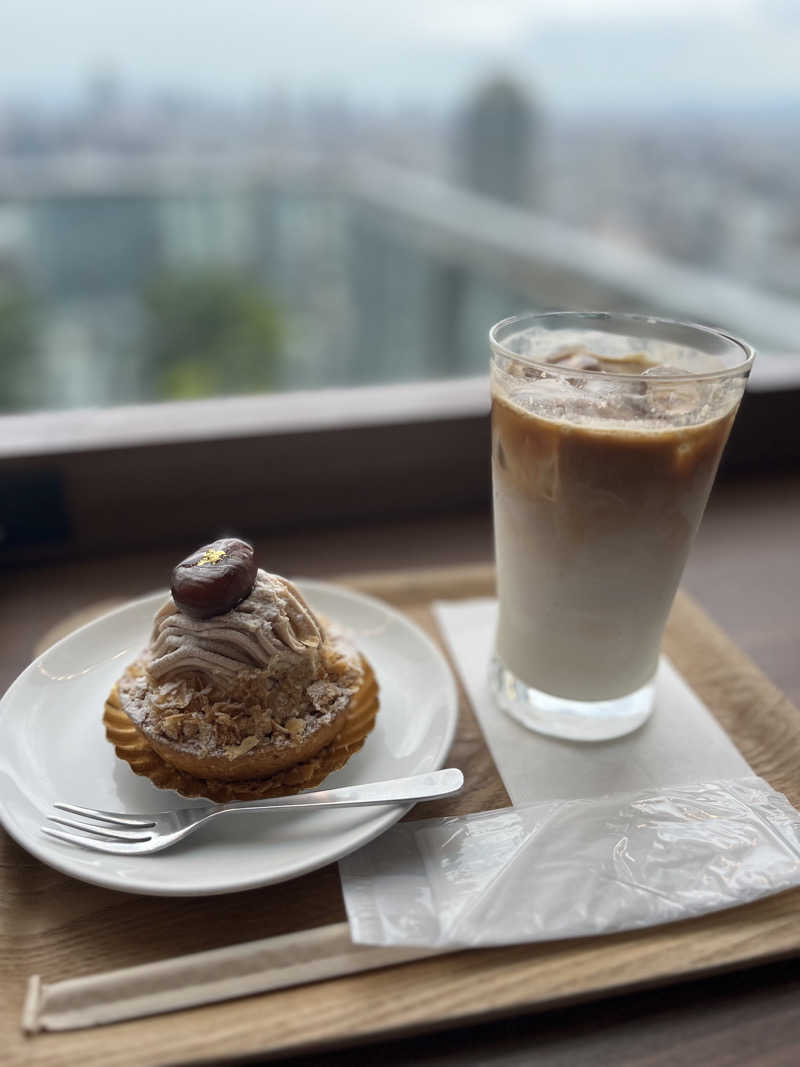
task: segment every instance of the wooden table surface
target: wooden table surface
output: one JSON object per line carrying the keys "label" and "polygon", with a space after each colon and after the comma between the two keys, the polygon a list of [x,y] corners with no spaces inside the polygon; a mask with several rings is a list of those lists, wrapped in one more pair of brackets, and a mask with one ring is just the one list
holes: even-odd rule
{"label": "wooden table surface", "polygon": [[[382,1044],[292,1060],[294,1065],[406,1064],[587,1065],[712,1064],[795,1065],[800,1059],[800,963],[795,959],[684,985],[609,999],[545,1014]],[[684,586],[796,705],[800,705],[800,476],[717,485],[686,571]],[[277,572],[318,577],[350,572],[485,561],[491,557],[491,530],[488,514],[422,517],[384,524],[288,531],[258,540],[261,565]],[[179,545],[123,557],[31,565],[0,572],[0,692],[4,690],[33,656],[33,649],[49,629],[101,600],[126,599],[164,585],[172,563],[193,546]]]}

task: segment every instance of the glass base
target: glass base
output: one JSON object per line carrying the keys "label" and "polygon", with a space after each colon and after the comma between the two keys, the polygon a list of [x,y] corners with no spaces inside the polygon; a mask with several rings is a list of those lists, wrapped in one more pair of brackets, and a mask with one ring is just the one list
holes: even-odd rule
{"label": "glass base", "polygon": [[557,697],[532,688],[521,681],[495,656],[491,662],[489,672],[490,690],[499,707],[527,728],[542,733],[565,739],[584,741],[598,741],[621,737],[633,731],[645,722],[652,712],[655,688],[655,676],[645,686],[618,698],[600,701],[581,701]]}

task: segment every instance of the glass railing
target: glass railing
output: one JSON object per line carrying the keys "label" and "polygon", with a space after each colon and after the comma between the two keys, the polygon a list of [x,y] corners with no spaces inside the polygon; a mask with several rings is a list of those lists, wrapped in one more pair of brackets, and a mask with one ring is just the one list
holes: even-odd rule
{"label": "glass railing", "polygon": [[3,173],[0,188],[0,411],[6,413],[468,376],[485,370],[487,325],[522,309],[569,307],[642,311],[723,326],[766,349],[791,352],[800,333],[800,303],[564,225],[551,218],[458,188],[445,180],[373,163],[335,167],[315,158],[282,162],[258,158],[230,164],[164,168],[158,161],[92,167],[81,173],[51,165],[45,174]]}

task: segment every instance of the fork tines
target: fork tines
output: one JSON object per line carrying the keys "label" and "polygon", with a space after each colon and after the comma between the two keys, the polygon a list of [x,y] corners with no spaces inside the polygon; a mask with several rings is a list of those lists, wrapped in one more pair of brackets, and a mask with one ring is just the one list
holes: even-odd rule
{"label": "fork tines", "polygon": [[66,812],[79,815],[116,826],[141,829],[155,827],[155,819],[132,816],[119,813],[87,808],[59,803],[53,803],[54,808]]}
{"label": "fork tines", "polygon": [[60,811],[81,816],[81,820],[74,820],[55,815],[47,816],[48,822],[80,831],[80,834],[69,833],[52,826],[43,826],[42,830],[50,836],[73,843],[84,844],[91,840],[110,842],[143,843],[151,839],[156,822],[76,806],[57,803],[53,806]]}

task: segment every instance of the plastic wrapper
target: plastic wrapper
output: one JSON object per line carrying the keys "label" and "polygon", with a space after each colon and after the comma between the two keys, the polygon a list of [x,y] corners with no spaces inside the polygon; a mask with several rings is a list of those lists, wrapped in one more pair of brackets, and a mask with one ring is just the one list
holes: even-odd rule
{"label": "plastic wrapper", "polygon": [[551,800],[479,814],[400,824],[363,849],[339,862],[352,941],[372,945],[444,947],[475,947],[550,940],[622,931],[693,917],[752,901],[800,885],[800,815],[784,797],[757,776],[578,800]]}

